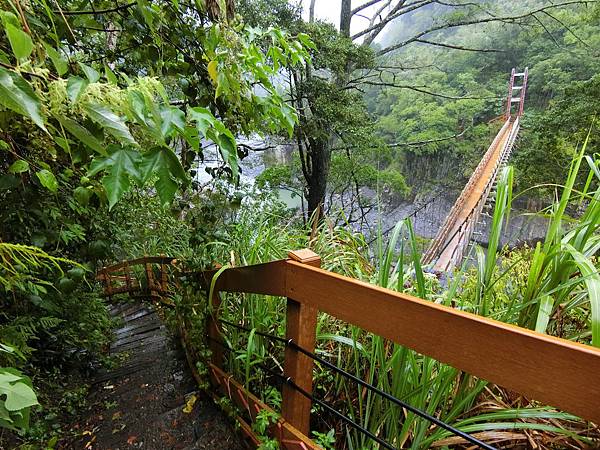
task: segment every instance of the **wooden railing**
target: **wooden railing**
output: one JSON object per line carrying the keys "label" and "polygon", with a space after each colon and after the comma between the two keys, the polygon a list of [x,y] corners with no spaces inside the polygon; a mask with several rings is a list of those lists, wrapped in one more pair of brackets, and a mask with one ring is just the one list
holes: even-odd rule
{"label": "wooden railing", "polygon": [[[309,250],[289,253],[290,258],[259,265],[225,269],[216,280],[213,298],[213,311],[217,311],[220,302],[219,291],[249,293],[287,297],[286,336],[308,351],[314,352],[317,314],[321,311],[380,336],[534,400],[556,407],[600,424],[600,349],[539,333],[437,304],[320,269],[320,258]],[[310,419],[310,400],[293,389],[284,388],[282,410],[283,418],[307,435]],[[310,358],[288,347],[285,354],[284,374],[309,393],[312,388],[313,363]],[[209,329],[212,339],[221,337],[218,318],[213,317]],[[219,367],[221,350],[215,345],[212,362]],[[215,270],[201,274],[204,284],[208,286]]]}
{"label": "wooden railing", "polygon": [[175,259],[163,255],[158,257],[148,256],[131,260],[126,260],[116,264],[102,268],[97,273],[96,279],[102,282],[103,288],[103,295],[109,298],[118,294],[125,294],[147,298],[165,298],[172,292]]}
{"label": "wooden railing", "polygon": [[[211,302],[213,312],[219,312],[222,300],[219,292],[253,293],[287,298],[286,337],[311,354],[315,349],[317,315],[320,311],[493,383],[596,423],[600,423],[600,349],[550,336],[465,312],[369,284],[321,269],[319,256],[309,250],[289,252],[288,259],[250,266],[224,269],[215,281]],[[172,258],[157,257],[135,260],[108,267],[100,271],[98,278],[106,284],[122,283],[109,289],[108,295],[114,295],[117,290],[129,287],[135,292],[153,293],[166,292],[168,265],[174,262]],[[314,449],[319,448],[307,438],[309,434],[311,401],[296,388],[283,384],[281,420],[272,432],[285,449]],[[219,386],[253,418],[260,410],[269,408],[222,370],[223,348],[219,343],[223,336],[218,315],[212,314],[207,327],[212,354],[209,364],[211,378],[215,386]],[[313,359],[291,346],[285,346],[284,376],[305,392],[312,393],[313,373]],[[203,272],[185,273],[186,277],[194,276],[208,291],[217,269]],[[134,265],[142,266],[141,277],[149,277],[146,289],[136,290],[141,283],[126,276]],[[249,425],[240,418],[243,430],[252,435]],[[195,362],[191,361],[190,367],[195,371]],[[186,331],[182,325],[182,334],[185,339]]]}

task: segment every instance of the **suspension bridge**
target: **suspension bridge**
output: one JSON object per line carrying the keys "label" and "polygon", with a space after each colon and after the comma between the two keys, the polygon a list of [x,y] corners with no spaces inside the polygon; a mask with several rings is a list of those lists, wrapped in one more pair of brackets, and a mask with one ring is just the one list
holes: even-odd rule
{"label": "suspension bridge", "polygon": [[[268,367],[263,364],[252,365],[253,370],[261,370],[280,383],[282,400],[278,418],[266,431],[284,450],[320,449],[311,439],[311,410],[316,405],[358,433],[362,433],[379,448],[396,449],[397,445],[332,406],[316,394],[313,369],[317,366],[346,378],[372,395],[376,395],[457,437],[457,443],[488,449],[496,448],[494,439],[486,442],[391,394],[336,366],[316,350],[316,332],[319,312],[335,318],[526,397],[555,407],[600,424],[600,349],[528,330],[366,283],[321,269],[320,257],[308,249],[289,252],[288,258],[251,266],[191,271],[167,257],[144,257],[103,268],[97,275],[109,300],[124,295],[161,302],[165,308],[174,308],[182,344],[191,370],[198,383],[204,383],[206,375],[210,380],[209,395],[218,400],[224,398],[237,406],[235,417],[250,444],[256,447],[261,443],[253,424],[262,411],[273,412],[270,407],[225,369],[224,361],[235,351],[227,337],[234,331],[258,335],[283,348],[284,358],[282,367]],[[438,270],[447,270],[461,262],[474,228],[486,204],[492,200],[496,174],[508,157],[519,130],[527,79],[527,69],[522,73],[512,72],[504,124],[461,194],[424,258]],[[220,313],[228,300],[224,293],[255,294],[284,298],[286,311],[285,335],[281,336],[223,320]],[[205,293],[206,331],[202,336],[193,333],[189,311],[177,307],[171,298],[183,287]],[[129,338],[138,342],[154,338],[143,326]],[[209,355],[198,350],[201,338],[211,350]],[[238,301],[226,307],[244,307]],[[206,369],[204,376],[197,370],[200,366]]]}
{"label": "suspension bridge", "polygon": [[[450,211],[446,219],[423,256],[422,260],[423,264],[431,264],[434,271],[445,272],[460,264],[467,251],[475,228],[480,221],[482,213],[488,215],[484,210],[490,208],[495,198],[495,187],[498,173],[508,160],[518,135],[520,126],[520,118],[523,114],[524,103],[528,76],[528,68],[518,74],[514,68],[511,73],[504,117],[505,122],[486,152]],[[516,80],[520,80],[520,85],[515,84]]]}

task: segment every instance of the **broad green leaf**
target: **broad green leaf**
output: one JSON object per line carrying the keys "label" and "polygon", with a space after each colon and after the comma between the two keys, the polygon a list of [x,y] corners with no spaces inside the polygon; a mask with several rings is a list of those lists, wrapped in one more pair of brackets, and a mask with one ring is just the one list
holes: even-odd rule
{"label": "broad green leaf", "polygon": [[169,204],[172,200],[179,186],[170,176],[173,174],[178,177],[183,173],[183,181],[185,181],[185,174],[177,156],[173,153],[171,149],[164,147],[157,147],[142,156],[140,167],[142,181],[146,182],[154,173],[159,177],[154,184],[157,192],[163,204]]}
{"label": "broad green leaf", "polygon": [[74,136],[78,139],[83,143],[95,151],[103,155],[107,155],[106,149],[102,143],[84,127],[75,121],[66,117],[54,116],[68,132]]}
{"label": "broad green leaf", "polygon": [[88,81],[80,77],[76,76],[73,76],[68,79],[67,84],[67,93],[70,101],[74,103],[78,100],[80,96],[88,85],[89,83]]}
{"label": "broad green leaf", "polygon": [[184,169],[181,164],[181,162],[174,152],[169,148],[163,148],[163,153],[167,161],[169,170],[172,175],[177,179],[184,183],[187,182],[187,175]]}
{"label": "broad green leaf", "polygon": [[182,135],[186,141],[195,152],[200,152],[200,137],[197,128],[192,126],[187,126],[182,130]]}
{"label": "broad green leaf", "polygon": [[161,105],[160,110],[161,120],[161,132],[163,137],[167,137],[172,135],[176,130],[183,131],[185,127],[185,116],[184,112],[180,109],[176,107],[168,105]]}
{"label": "broad green leaf", "polygon": [[166,172],[179,180],[184,183],[187,181],[187,176],[183,168],[179,159],[171,149],[166,147],[157,147],[142,155],[142,160],[140,166],[141,179],[144,184],[147,181],[153,173],[165,176]]}
{"label": "broad green leaf", "polygon": [[132,90],[128,92],[128,102],[130,111],[134,118],[140,125],[147,126],[154,126],[147,117],[147,112],[146,103],[143,95],[140,91],[136,90]]}
{"label": "broad green leaf", "polygon": [[4,403],[4,407],[9,411],[18,411],[38,404],[37,398],[34,391],[29,385],[29,380],[15,369],[9,368],[0,368],[0,398],[6,396]]}
{"label": "broad green leaf", "polygon": [[216,86],[217,83],[218,74],[217,67],[217,60],[213,60],[209,62],[207,66],[207,70],[212,81]]}
{"label": "broad green leaf", "polygon": [[90,165],[87,175],[89,178],[104,170],[108,170],[113,164],[113,160],[111,156],[108,156],[103,158],[94,158]]}
{"label": "broad green leaf", "polygon": [[155,183],[155,187],[157,191],[163,205],[166,205],[171,203],[178,188],[179,187],[177,183],[171,179],[169,172],[164,170],[159,172],[159,176],[157,181]]}
{"label": "broad green leaf", "polygon": [[0,427],[2,427],[2,421],[5,421],[12,424],[13,420],[11,418],[10,413],[4,406],[3,401],[0,401]]}
{"label": "broad green leaf", "polygon": [[189,119],[196,122],[197,130],[205,137],[206,137],[208,129],[212,128],[217,120],[213,115],[207,108],[199,107],[193,107],[188,110]]}
{"label": "broad green leaf", "polygon": [[89,201],[93,192],[89,189],[85,187],[81,186],[78,186],[74,191],[73,196],[77,202],[83,206],[87,206],[89,203]]}
{"label": "broad green leaf", "polygon": [[155,29],[154,20],[154,16],[155,12],[146,0],[137,0],[138,10],[142,16],[144,20],[151,30],[154,31]]}
{"label": "broad green leaf", "polygon": [[232,171],[235,177],[238,172],[238,168],[237,149],[235,141],[233,138],[225,134],[219,134],[216,142],[219,147],[224,160],[228,164]]}
{"label": "broad green leaf", "polygon": [[68,70],[68,63],[66,59],[61,55],[59,51],[58,51],[48,44],[44,42],[43,44],[46,51],[48,55],[52,61],[56,69],[59,76],[64,75]]}
{"label": "broad green leaf", "polygon": [[13,53],[18,60],[25,59],[29,57],[33,49],[33,43],[30,36],[22,30],[18,28],[12,24],[8,23],[5,27]]}
{"label": "broad green leaf", "polygon": [[308,34],[302,33],[297,33],[297,38],[302,44],[305,47],[313,49],[316,49],[316,46]]}
{"label": "broad green leaf", "polygon": [[98,81],[100,79],[100,75],[98,71],[97,71],[91,67],[83,63],[79,62],[78,64],[86,76],[90,83],[94,83]]}
{"label": "broad green leaf", "polygon": [[52,192],[56,193],[58,189],[58,183],[56,178],[53,173],[46,169],[42,169],[36,173],[36,175],[42,185]]}
{"label": "broad green leaf", "polygon": [[233,135],[219,120],[215,120],[214,126],[217,133],[215,143],[219,146],[222,156],[233,172],[234,177],[237,177],[238,169],[237,146]]}
{"label": "broad green leaf", "polygon": [[124,121],[107,107],[96,104],[86,104],[85,109],[90,118],[102,126],[105,130],[116,138],[122,143],[137,144]]}
{"label": "broad green leaf", "polygon": [[293,108],[285,104],[281,104],[281,110],[282,114],[285,121],[285,125],[288,132],[289,137],[291,138],[293,134],[294,127],[297,123],[298,119],[296,112]]}
{"label": "broad green leaf", "polygon": [[39,99],[27,81],[18,74],[0,67],[0,104],[20,114],[28,117],[38,126],[45,131],[47,131],[44,124],[44,120],[41,114],[41,107]]}
{"label": "broad green leaf", "polygon": [[22,382],[17,382],[13,384],[4,384],[0,383],[0,391],[6,395],[6,399],[4,405],[7,410],[12,411],[16,411],[39,404],[38,403],[34,390]]}
{"label": "broad green leaf", "polygon": [[229,82],[226,74],[222,72],[221,71],[218,75],[217,80],[218,78],[217,86],[215,92],[215,99],[216,99],[221,96],[222,92],[227,92],[231,89],[230,88]]}
{"label": "broad green leaf", "polygon": [[117,78],[115,74],[108,65],[104,65],[105,76],[108,82],[114,84],[118,84],[118,82]]}
{"label": "broad green leaf", "polygon": [[21,27],[21,25],[18,17],[14,14],[10,12],[6,11],[0,10],[0,18],[5,27],[9,24],[11,24],[17,28]]}
{"label": "broad green leaf", "polygon": [[151,175],[156,172],[162,167],[168,165],[164,157],[163,158],[162,148],[156,147],[148,152],[144,153],[140,164],[140,171],[142,184],[143,183],[147,182]]}
{"label": "broad green leaf", "polygon": [[7,372],[2,371],[2,369],[0,369],[0,384],[7,383],[11,383],[17,381],[22,380],[22,376],[17,375],[13,373]]}
{"label": "broad green leaf", "polygon": [[10,166],[8,170],[9,172],[14,174],[21,173],[25,172],[29,170],[29,164],[27,161],[23,160],[17,160]]}
{"label": "broad green leaf", "polygon": [[108,172],[101,181],[106,191],[109,202],[109,208],[112,208],[129,188],[130,184],[130,176],[139,181],[141,177],[138,168],[140,160],[140,154],[138,151],[126,148],[112,146],[113,151],[108,158],[104,158],[98,161],[95,160],[91,165],[89,175],[92,176],[102,170],[106,170]]}

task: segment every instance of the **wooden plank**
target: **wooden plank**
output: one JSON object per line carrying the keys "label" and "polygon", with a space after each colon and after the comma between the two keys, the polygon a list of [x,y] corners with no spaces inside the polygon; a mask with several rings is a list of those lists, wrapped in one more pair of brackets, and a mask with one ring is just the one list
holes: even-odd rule
{"label": "wooden plank", "polygon": [[[223,272],[219,277],[215,285],[216,290],[228,292],[240,292],[279,296],[286,296],[284,281],[285,283],[286,260],[278,260],[272,262],[250,266],[231,268]],[[204,287],[208,289],[212,278],[217,270],[202,272],[198,272],[190,275],[195,277]]]}
{"label": "wooden plank", "polygon": [[288,296],[338,318],[486,380],[600,424],[600,349],[553,337],[412,297],[289,260],[286,284]]}
{"label": "wooden plank", "polygon": [[104,267],[98,271],[99,276],[103,273],[111,273],[119,270],[125,267],[126,262],[129,266],[151,264],[172,264],[177,260],[173,257],[159,256],[146,256],[140,258],[132,259],[127,261]]}

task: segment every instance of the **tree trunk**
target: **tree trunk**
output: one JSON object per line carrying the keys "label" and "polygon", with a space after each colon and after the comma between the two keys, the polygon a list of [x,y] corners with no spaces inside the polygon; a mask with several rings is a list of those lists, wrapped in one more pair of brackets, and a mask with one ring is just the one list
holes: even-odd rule
{"label": "tree trunk", "polygon": [[340,32],[343,36],[350,37],[350,25],[352,16],[351,9],[351,0],[342,0],[341,6],[340,19]]}
{"label": "tree trunk", "polygon": [[319,220],[322,216],[322,211],[327,188],[327,182],[329,171],[331,155],[327,142],[320,141],[312,141],[310,147],[307,152],[310,160],[310,173],[307,182],[308,197],[307,200],[307,212],[309,220],[313,216]]}

